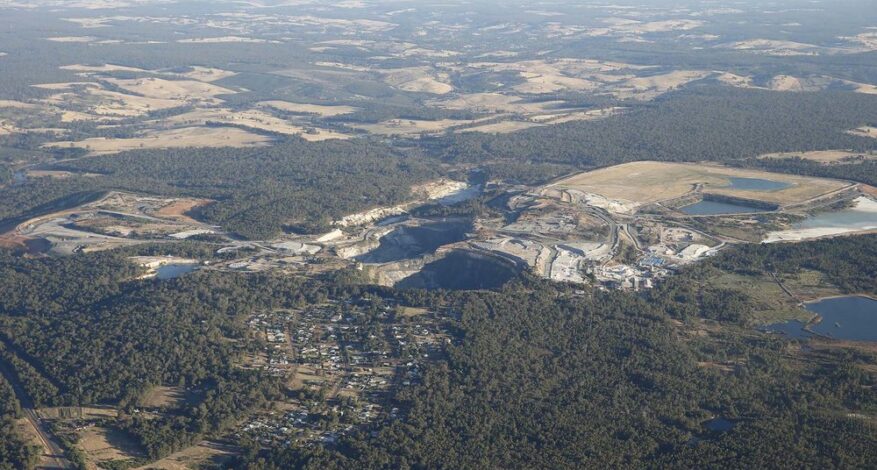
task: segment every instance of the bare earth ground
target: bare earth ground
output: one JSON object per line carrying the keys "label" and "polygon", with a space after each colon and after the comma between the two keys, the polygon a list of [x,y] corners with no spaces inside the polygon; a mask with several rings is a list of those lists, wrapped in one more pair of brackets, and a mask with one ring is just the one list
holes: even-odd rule
{"label": "bare earth ground", "polygon": [[195,208],[204,206],[213,202],[213,201],[205,199],[180,199],[162,208],[156,212],[156,216],[174,219],[184,222],[198,224],[199,222],[186,215]]}

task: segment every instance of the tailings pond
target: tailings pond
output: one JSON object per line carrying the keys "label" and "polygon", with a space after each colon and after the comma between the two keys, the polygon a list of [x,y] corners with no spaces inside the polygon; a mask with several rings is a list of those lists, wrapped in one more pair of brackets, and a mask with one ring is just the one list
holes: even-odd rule
{"label": "tailings pond", "polygon": [[841,210],[820,212],[809,216],[805,219],[792,225],[790,229],[770,233],[767,238],[767,242],[786,241],[794,241],[848,233],[872,230],[877,230],[877,202],[867,197],[862,196],[855,199],[852,206]]}
{"label": "tailings pond", "polygon": [[357,257],[359,262],[375,264],[392,262],[415,258],[428,254],[434,253],[439,247],[465,240],[468,232],[472,230],[472,221],[467,219],[445,219],[423,223],[419,225],[406,225],[397,227],[380,239],[380,245],[375,249]]}
{"label": "tailings pond", "polygon": [[788,183],[756,178],[734,177],[730,177],[730,184],[724,187],[726,189],[732,189],[746,191],[776,191],[784,189],[792,186]]}
{"label": "tailings pond", "polygon": [[[706,197],[702,201],[680,208],[681,211],[690,215],[719,215],[764,212],[769,209],[747,204],[744,202],[711,200]],[[743,191],[770,192],[785,189],[791,186],[787,183],[758,178],[730,177],[728,185],[722,187],[722,189],[729,189]]]}
{"label": "tailings pond", "polygon": [[853,207],[834,212],[820,212],[798,223],[793,225],[794,229],[804,230],[809,229],[830,229],[834,228],[852,230],[860,230],[877,229],[877,203],[867,198],[860,198],[855,201],[855,206]]}

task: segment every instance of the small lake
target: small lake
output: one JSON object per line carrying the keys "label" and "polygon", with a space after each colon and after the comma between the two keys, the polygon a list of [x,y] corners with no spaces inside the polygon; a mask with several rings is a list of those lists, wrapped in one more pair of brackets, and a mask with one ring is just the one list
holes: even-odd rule
{"label": "small lake", "polygon": [[877,341],[877,300],[862,296],[846,296],[825,299],[805,304],[805,309],[822,317],[819,322],[810,324],[807,330],[807,323],[796,320],[769,325],[758,329],[765,332],[780,333],[788,337],[798,339],[807,339],[816,334],[837,339],[860,341]]}
{"label": "small lake", "polygon": [[736,214],[743,213],[764,212],[767,210],[751,206],[741,204],[715,201],[703,200],[702,201],[689,205],[681,207],[680,210],[685,213],[691,215],[713,215]]}
{"label": "small lake", "polygon": [[805,304],[806,309],[821,316],[823,321],[811,326],[811,330],[821,335],[839,339],[862,341],[877,341],[877,300],[862,296],[848,296],[825,299],[817,302]]}
{"label": "small lake", "polygon": [[814,336],[809,331],[805,330],[807,323],[797,320],[790,320],[790,321],[768,325],[758,329],[761,331],[771,333],[778,333],[790,338],[799,339],[806,339]]}
{"label": "small lake", "polygon": [[466,239],[467,234],[472,228],[472,221],[459,219],[450,219],[434,222],[430,222],[417,226],[401,226],[396,228],[391,232],[381,237],[379,246],[373,250],[355,258],[355,259],[364,263],[385,263],[415,258],[427,254],[435,252],[439,247]]}
{"label": "small lake", "polygon": [[166,280],[176,278],[192,272],[196,270],[198,266],[195,264],[167,264],[159,267],[156,271],[155,279]]}
{"label": "small lake", "polygon": [[704,427],[708,430],[714,432],[725,432],[729,431],[734,428],[734,423],[722,417],[718,417],[707,421],[704,423]]}
{"label": "small lake", "polygon": [[763,179],[758,178],[730,177],[730,184],[723,188],[730,189],[752,191],[775,191],[787,188],[791,186],[791,184],[787,183]]}

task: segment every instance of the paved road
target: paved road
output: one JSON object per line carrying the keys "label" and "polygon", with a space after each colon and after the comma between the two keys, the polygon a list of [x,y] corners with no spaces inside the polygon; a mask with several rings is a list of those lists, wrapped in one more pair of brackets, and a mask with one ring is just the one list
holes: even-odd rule
{"label": "paved road", "polygon": [[24,415],[37,432],[41,445],[46,449],[45,453],[45,457],[38,467],[45,469],[70,469],[74,468],[71,462],[66,459],[64,450],[48,432],[43,423],[43,422],[32,408],[26,408],[22,410]]}
{"label": "paved road", "polygon": [[0,375],[3,375],[12,386],[18,400],[22,407],[22,413],[36,431],[41,444],[45,450],[46,457],[42,458],[38,468],[49,469],[69,469],[74,468],[71,462],[66,459],[64,450],[55,438],[51,434],[42,419],[38,416],[34,410],[32,400],[17,378],[15,374],[11,373],[11,368],[4,362],[0,360]]}

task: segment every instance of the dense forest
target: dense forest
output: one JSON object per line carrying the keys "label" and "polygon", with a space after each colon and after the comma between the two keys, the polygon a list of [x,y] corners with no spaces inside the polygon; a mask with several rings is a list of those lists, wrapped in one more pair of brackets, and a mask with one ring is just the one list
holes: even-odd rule
{"label": "dense forest", "polygon": [[434,139],[429,145],[433,154],[447,161],[476,162],[503,160],[511,162],[534,162],[576,165],[580,167],[603,166],[638,160],[683,161],[730,161],[772,152],[847,148],[863,151],[877,148],[877,140],[844,134],[848,130],[877,121],[877,97],[845,92],[830,92],[797,94],[708,86],[704,85],[668,94],[650,103],[636,106],[620,116],[597,121],[580,122],[530,129],[505,135],[463,134]]}
{"label": "dense forest", "polygon": [[791,174],[826,177],[849,180],[877,186],[877,160],[869,160],[846,162],[839,164],[831,164],[827,165],[798,157],[779,159],[775,158],[749,159],[742,163],[744,165],[770,171]]}
{"label": "dense forest", "polygon": [[[461,344],[449,347],[449,360],[431,366],[422,384],[395,397],[408,414],[382,429],[353,435],[333,449],[285,448],[260,452],[253,446],[234,466],[252,469],[318,468],[571,468],[592,467],[654,468],[715,468],[727,466],[790,468],[864,468],[874,464],[877,430],[856,416],[877,411],[873,353],[834,347],[821,347],[789,356],[790,340],[738,328],[733,302],[702,302],[682,324],[669,319],[690,306],[690,297],[675,294],[676,279],[690,280],[703,274],[703,267],[696,267],[655,290],[647,300],[621,291],[577,294],[563,286],[533,279],[513,283],[500,292],[469,292],[419,298],[423,303],[447,302],[462,314]],[[709,270],[816,269],[850,290],[873,289],[873,267],[876,259],[877,236],[799,244],[740,248],[709,262]],[[733,424],[729,431],[710,430],[705,424],[717,416]],[[855,273],[857,267],[868,267],[870,271]]]}
{"label": "dense forest", "polygon": [[90,158],[56,166],[61,169],[102,174],[98,177],[82,177],[59,181],[32,180],[24,184],[0,189],[0,197],[9,202],[0,212],[0,218],[11,216],[35,206],[34,202],[46,203],[81,190],[113,189],[135,191],[148,194],[183,195],[215,199],[217,203],[202,209],[199,218],[249,238],[266,238],[278,235],[284,228],[301,231],[325,230],[331,221],[344,215],[376,206],[399,203],[411,197],[410,187],[440,174],[421,159],[403,157],[384,145],[361,142],[332,141],[323,143],[310,143],[294,138],[271,147],[254,149],[192,149],[130,152],[115,156]]}

